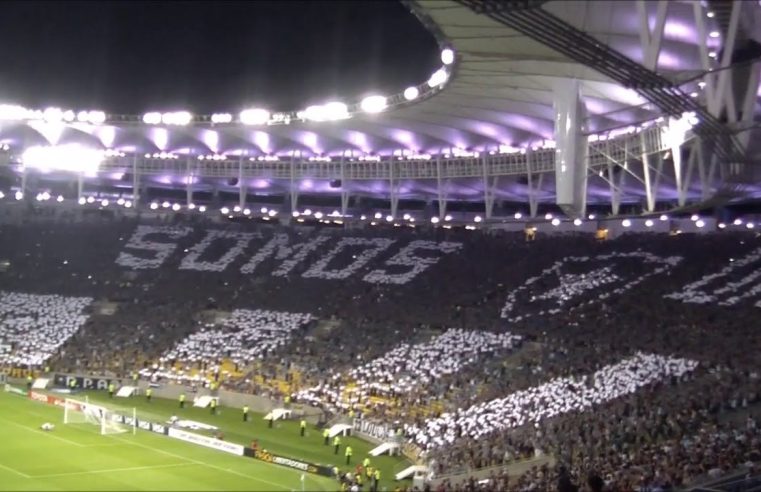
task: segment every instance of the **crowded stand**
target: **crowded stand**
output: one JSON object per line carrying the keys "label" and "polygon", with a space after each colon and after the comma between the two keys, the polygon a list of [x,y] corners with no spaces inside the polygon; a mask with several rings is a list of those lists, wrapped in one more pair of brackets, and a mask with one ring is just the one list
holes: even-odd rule
{"label": "crowded stand", "polygon": [[[296,393],[297,400],[319,405],[329,401],[333,410],[337,408],[348,409],[366,405],[370,396],[386,396],[395,399],[418,389],[418,398],[436,398],[440,396],[436,391],[440,385],[440,379],[461,372],[466,365],[482,364],[486,358],[497,352],[504,354],[519,345],[520,338],[509,333],[496,334],[484,331],[467,331],[459,329],[449,329],[442,334],[427,342],[413,345],[403,343],[380,357],[353,369],[346,374],[332,374],[327,383]],[[349,395],[344,399],[345,394],[350,387]]]}
{"label": "crowded stand", "polygon": [[153,380],[164,378],[180,382],[192,380],[199,381],[203,378],[197,373],[187,372],[183,369],[177,370],[176,364],[210,369],[211,373],[218,372],[221,362],[225,359],[230,360],[238,368],[248,366],[253,360],[264,357],[286,344],[296,331],[304,327],[311,319],[310,314],[279,312],[275,311],[238,309],[232,312],[229,319],[224,320],[218,328],[213,324],[208,324],[200,331],[193,333],[162,356],[159,367],[141,369],[140,374]]}
{"label": "crowded stand", "polygon": [[[525,242],[522,233],[376,227],[349,231],[247,224],[190,222],[179,219],[30,220],[22,225],[0,224],[0,258],[10,265],[1,275],[5,296],[50,296],[51,309],[41,323],[2,305],[1,340],[17,337],[2,356],[4,365],[49,363],[55,371],[128,374],[138,366],[144,376],[176,380],[188,361],[216,369],[224,358],[247,364],[255,358],[254,372],[270,382],[298,372],[300,381],[276,392],[254,378],[222,382],[237,390],[309,403],[338,415],[348,415],[353,406],[341,404],[347,388],[374,406],[356,409],[356,418],[403,427],[406,441],[419,447],[419,459],[431,468],[436,490],[556,490],[559,474],[585,491],[592,475],[608,490],[667,490],[758,466],[761,460],[759,420],[761,338],[756,334],[761,296],[757,259],[761,240],[752,232],[675,235],[631,234],[606,242],[582,235],[554,236]],[[550,456],[517,476],[504,466]],[[212,311],[228,317],[212,324],[206,317]],[[478,469],[501,466],[476,480]],[[93,306],[113,305],[113,313]],[[32,334],[45,333],[44,343]]]}

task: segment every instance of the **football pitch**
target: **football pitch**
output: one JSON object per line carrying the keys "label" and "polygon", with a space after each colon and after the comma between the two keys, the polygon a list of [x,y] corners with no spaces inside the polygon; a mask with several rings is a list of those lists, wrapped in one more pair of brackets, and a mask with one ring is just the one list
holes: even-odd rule
{"label": "football pitch", "polygon": [[[18,395],[0,392],[0,490],[183,490],[322,491],[338,490],[340,486],[336,480],[248,458],[236,456],[191,444],[147,431],[101,436],[99,426],[88,424],[63,424],[63,409],[30,400]],[[120,407],[136,407],[138,415],[163,423],[172,415],[216,425],[225,432],[225,441],[248,445],[257,438],[260,448],[296,459],[338,466],[343,470],[347,469],[342,451],[347,443],[354,451],[352,464],[361,463],[373,445],[355,438],[345,438],[339,457],[334,455],[332,446],[325,446],[318,430],[311,427],[306,437],[299,437],[297,422],[280,422],[270,430],[259,415],[253,415],[250,423],[243,423],[239,410],[221,407],[219,415],[212,416],[208,409],[188,408],[180,410],[176,402],[155,399],[148,404],[142,396],[118,401]],[[407,466],[403,460],[386,456],[372,459],[373,464],[382,470],[381,490],[393,490],[392,473]],[[89,393],[89,401],[115,403],[102,393]],[[43,422],[55,423],[55,429],[49,433],[40,429]],[[84,399],[85,395],[81,393],[73,398]]]}

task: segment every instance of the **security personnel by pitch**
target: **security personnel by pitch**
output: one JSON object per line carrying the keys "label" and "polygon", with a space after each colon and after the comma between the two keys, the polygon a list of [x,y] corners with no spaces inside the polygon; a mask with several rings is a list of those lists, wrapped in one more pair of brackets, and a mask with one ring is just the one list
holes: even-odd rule
{"label": "security personnel by pitch", "polygon": [[115,387],[114,383],[110,382],[112,383],[109,383],[108,388],[109,397],[112,398],[114,397]]}
{"label": "security personnel by pitch", "polygon": [[243,422],[247,422],[249,418],[249,407],[246,405],[245,404],[242,410],[242,414]]}
{"label": "security personnel by pitch", "polygon": [[184,393],[181,393],[179,397],[179,407],[180,409],[184,409],[186,397]]}
{"label": "security personnel by pitch", "polygon": [[152,390],[151,388],[147,388],[146,391],[146,396],[147,402],[149,402],[150,403],[152,395]]}
{"label": "security personnel by pitch", "polygon": [[300,436],[303,437],[305,436],[305,432],[307,425],[306,421],[302,419],[300,422]]}
{"label": "security personnel by pitch", "polygon": [[217,402],[216,398],[212,398],[210,402],[210,412],[212,415],[216,415],[216,412]]}
{"label": "security personnel by pitch", "polygon": [[326,427],[323,431],[324,444],[325,446],[329,445],[329,431]]}
{"label": "security personnel by pitch", "polygon": [[339,450],[341,441],[339,436],[335,436],[333,440],[334,450],[334,454],[337,455]]}
{"label": "security personnel by pitch", "polygon": [[348,466],[350,463],[353,452],[351,446],[347,446],[345,451],[346,463]]}

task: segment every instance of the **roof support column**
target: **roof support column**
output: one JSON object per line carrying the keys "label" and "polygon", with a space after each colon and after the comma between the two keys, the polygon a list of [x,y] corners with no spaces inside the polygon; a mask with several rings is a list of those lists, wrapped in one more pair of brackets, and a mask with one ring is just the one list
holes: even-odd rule
{"label": "roof support column", "polygon": [[397,214],[399,197],[398,196],[398,180],[395,176],[394,166],[395,162],[393,158],[388,159],[389,167],[390,201],[391,211],[391,215],[395,220]]}
{"label": "roof support column", "polygon": [[[654,212],[656,205],[660,180],[662,173],[663,159],[661,153],[656,153],[654,157],[657,162],[655,170],[653,169],[650,162],[653,156],[647,151],[645,133],[640,133],[642,154],[641,159],[643,169],[643,177],[646,195],[646,211],[650,213]],[[651,175],[652,170],[655,172],[655,176]]]}
{"label": "roof support column", "polygon": [[488,165],[488,155],[484,154],[482,157],[483,177],[485,211],[485,217],[487,220],[492,218],[497,184],[498,180],[498,176],[495,176],[490,179]]}
{"label": "roof support column", "polygon": [[[608,180],[610,188],[611,204],[611,209],[614,216],[619,214],[621,200],[622,188],[627,171],[625,167],[627,166],[626,162],[620,163],[609,157],[607,157],[608,175]],[[608,156],[611,155],[610,140],[606,141],[606,152]],[[627,153],[625,152],[625,157]]]}
{"label": "roof support column", "polygon": [[133,191],[133,207],[137,208],[141,200],[140,180],[137,160],[139,160],[136,153],[133,157],[132,167],[133,179],[132,185]]}
{"label": "roof support column", "polygon": [[190,206],[193,202],[193,179],[192,158],[189,154],[186,159],[186,205]]}
{"label": "roof support column", "polygon": [[290,162],[290,200],[291,212],[296,211],[298,207],[298,198],[299,192],[297,184],[295,178],[296,178],[295,167],[295,156],[292,152]]}
{"label": "roof support column", "polygon": [[558,79],[553,84],[553,93],[555,117],[555,131],[556,151],[555,160],[556,202],[568,217],[584,216],[586,207],[587,171],[587,144],[584,135],[584,106],[581,98],[579,81],[574,79]]}
{"label": "roof support column", "polygon": [[447,209],[447,198],[446,193],[444,189],[443,183],[442,170],[441,160],[440,156],[437,156],[436,165],[437,188],[438,204],[439,219],[443,220],[446,215]]}
{"label": "roof support column", "polygon": [[241,209],[244,209],[246,205],[247,193],[244,177],[243,157],[242,154],[239,157],[238,175],[239,197],[239,205]]}
{"label": "roof support column", "polygon": [[347,185],[345,167],[345,158],[342,153],[340,164],[341,193],[341,215],[346,217],[347,213],[350,193]]}
{"label": "roof support column", "polygon": [[529,204],[529,215],[531,219],[536,218],[538,213],[538,196],[542,186],[544,173],[534,174],[532,168],[532,158],[533,156],[531,151],[527,150],[526,154],[527,172],[527,184]]}
{"label": "roof support column", "polygon": [[83,194],[83,173],[79,172],[77,176],[77,198],[78,202],[82,200]]}

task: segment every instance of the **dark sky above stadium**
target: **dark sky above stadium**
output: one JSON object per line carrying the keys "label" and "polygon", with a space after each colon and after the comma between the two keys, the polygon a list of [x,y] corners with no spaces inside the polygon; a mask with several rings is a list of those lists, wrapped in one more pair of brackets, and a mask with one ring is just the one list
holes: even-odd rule
{"label": "dark sky above stadium", "polygon": [[89,1],[77,2],[6,1],[0,4],[0,103],[14,103],[36,108],[55,106],[77,109],[102,109],[109,112],[140,114],[146,111],[187,109],[197,113],[228,111],[234,113],[246,107],[266,107],[271,110],[295,110],[336,97],[355,99],[374,91],[387,94],[403,90],[406,86],[426,80],[440,63],[434,39],[404,5],[394,0],[329,2],[280,0],[275,2],[138,1]]}

